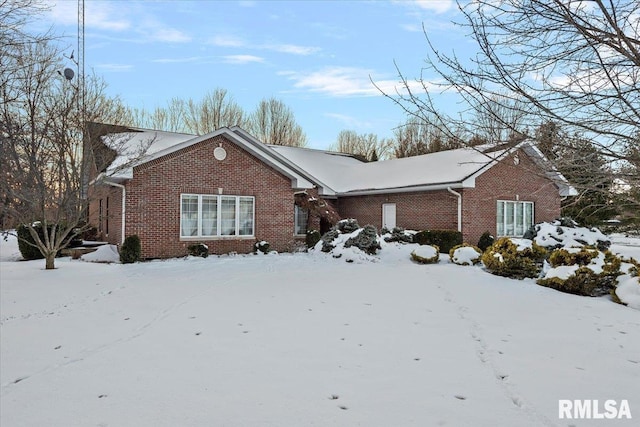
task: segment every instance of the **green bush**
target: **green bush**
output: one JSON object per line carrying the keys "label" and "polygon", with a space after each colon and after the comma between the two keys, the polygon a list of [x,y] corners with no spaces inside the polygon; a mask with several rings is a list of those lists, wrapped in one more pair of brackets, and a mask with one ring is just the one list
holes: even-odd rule
{"label": "green bush", "polygon": [[350,238],[344,243],[344,247],[347,248],[354,246],[358,248],[366,253],[370,255],[375,255],[378,249],[382,249],[378,241],[377,229],[371,225],[367,225],[355,236]]}
{"label": "green bush", "polygon": [[209,251],[208,246],[202,243],[197,243],[188,246],[188,254],[191,256],[206,258],[208,257],[209,253]]}
{"label": "green bush", "polygon": [[313,248],[321,238],[321,233],[317,230],[307,230],[305,241],[307,248]]}
{"label": "green bush", "polygon": [[[439,259],[439,253],[441,252],[437,245],[422,245],[411,252],[411,259],[416,262],[422,264],[426,264],[437,263]],[[429,247],[433,249],[433,256],[427,256],[431,254],[425,254],[425,247]]]}
{"label": "green bush", "polygon": [[587,296],[600,296],[609,294],[615,289],[616,281],[616,277],[608,274],[597,274],[588,267],[584,266],[577,269],[575,273],[564,279],[557,277],[546,278],[538,279],[537,283],[542,286],[549,287],[562,292],[578,295]]}
{"label": "green bush", "polygon": [[[481,249],[476,246],[470,245],[466,243],[462,243],[464,244],[454,246],[449,252],[450,260],[454,263],[458,265],[475,265],[479,263],[481,259],[483,252]],[[475,252],[476,255],[469,260],[468,257],[464,257],[460,258],[461,252],[459,249],[463,249],[465,248],[471,248],[469,250]]]}
{"label": "green bush", "polygon": [[[552,268],[576,266],[576,270],[564,278],[555,276],[556,272],[551,270],[547,272],[547,276],[536,281],[539,285],[552,288],[562,292],[586,296],[599,296],[610,294],[616,285],[617,277],[620,273],[621,259],[609,251],[601,252],[595,249],[583,248],[576,252],[570,252],[565,249],[554,250],[549,258]],[[596,273],[595,268],[599,271],[601,265],[601,272]]]}
{"label": "green bush", "polygon": [[136,235],[131,235],[126,237],[123,243],[120,248],[120,260],[123,264],[134,263],[140,260],[141,254],[141,243],[140,238]]}
{"label": "green bush", "polygon": [[321,237],[322,245],[321,251],[326,253],[330,252],[336,247],[333,243],[336,238],[341,234],[337,229],[333,228],[328,231]]}
{"label": "green bush", "polygon": [[493,236],[487,231],[481,235],[477,246],[483,252],[494,243],[495,240]]}
{"label": "green bush", "polygon": [[351,233],[361,228],[358,223],[356,219],[346,219],[338,221],[332,228],[337,230],[341,233],[346,234]]}
{"label": "green bush", "polygon": [[534,278],[539,276],[542,269],[542,265],[547,251],[533,241],[530,248],[521,249],[507,237],[504,237],[499,239],[490,247],[484,253],[481,259],[486,268],[490,273],[501,276],[519,279],[528,278]]}
{"label": "green bush", "polygon": [[[18,248],[24,260],[32,260],[43,259],[44,257],[40,251],[35,245],[35,242],[27,226],[25,225],[20,225],[16,228],[16,232],[18,239]],[[82,238],[72,233],[65,239],[60,248],[61,249],[68,247],[76,247],[82,245]],[[44,228],[40,222],[34,222],[33,227],[40,238],[44,243]],[[58,226],[57,232],[67,227],[63,224]],[[50,233],[54,225],[55,224],[48,224],[47,227]]]}
{"label": "green bush", "polygon": [[389,234],[389,236],[384,237],[385,242],[413,243],[413,235],[406,232],[404,228],[398,227],[394,227],[392,231],[388,231],[387,229],[382,229],[381,232],[382,235],[386,235]]}
{"label": "green bush", "polygon": [[263,240],[264,241],[259,241],[255,242],[254,247],[254,253],[261,252],[265,254],[269,253],[270,249],[270,244],[267,242]]}
{"label": "green bush", "polygon": [[422,245],[429,245],[438,246],[441,253],[448,253],[455,246],[463,243],[462,233],[454,230],[426,230],[418,232],[414,235],[413,242]]}
{"label": "green bush", "polygon": [[552,267],[576,265],[584,266],[589,264],[593,259],[597,257],[599,252],[594,249],[582,248],[576,252],[569,252],[568,250],[561,248],[562,249],[557,249],[552,252],[549,258],[549,262]]}

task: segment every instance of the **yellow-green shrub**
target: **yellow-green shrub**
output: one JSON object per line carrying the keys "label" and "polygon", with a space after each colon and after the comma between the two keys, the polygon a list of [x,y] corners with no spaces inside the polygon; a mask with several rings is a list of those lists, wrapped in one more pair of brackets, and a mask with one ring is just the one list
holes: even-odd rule
{"label": "yellow-green shrub", "polygon": [[486,268],[490,273],[501,276],[520,279],[527,278],[534,278],[539,276],[542,269],[542,264],[546,255],[546,250],[532,241],[530,247],[520,248],[509,238],[504,237],[499,239],[490,247],[484,253],[481,259]]}

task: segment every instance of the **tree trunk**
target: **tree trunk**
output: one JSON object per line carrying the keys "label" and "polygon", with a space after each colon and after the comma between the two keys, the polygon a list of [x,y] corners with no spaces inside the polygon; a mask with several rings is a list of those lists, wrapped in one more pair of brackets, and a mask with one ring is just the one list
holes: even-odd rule
{"label": "tree trunk", "polygon": [[50,252],[52,253],[48,253],[45,258],[46,262],[46,270],[55,269],[55,260],[56,252]]}

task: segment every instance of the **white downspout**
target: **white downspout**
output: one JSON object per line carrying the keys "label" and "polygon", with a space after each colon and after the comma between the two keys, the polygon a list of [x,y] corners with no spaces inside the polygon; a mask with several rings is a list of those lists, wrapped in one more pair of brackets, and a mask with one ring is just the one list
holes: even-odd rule
{"label": "white downspout", "polygon": [[119,188],[122,190],[121,217],[121,243],[124,243],[125,235],[125,222],[126,190],[124,185],[107,181],[104,181],[105,184]]}
{"label": "white downspout", "polygon": [[462,233],[462,195],[459,193],[455,191],[450,187],[447,187],[447,191],[456,196],[457,198],[457,219],[458,231]]}

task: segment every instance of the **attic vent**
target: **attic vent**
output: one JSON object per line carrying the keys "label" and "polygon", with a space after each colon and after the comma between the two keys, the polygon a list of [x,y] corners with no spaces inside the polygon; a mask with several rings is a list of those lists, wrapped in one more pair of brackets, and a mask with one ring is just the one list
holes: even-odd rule
{"label": "attic vent", "polygon": [[227,154],[226,150],[221,146],[215,148],[213,154],[214,154],[214,158],[219,161],[223,161],[226,158]]}

